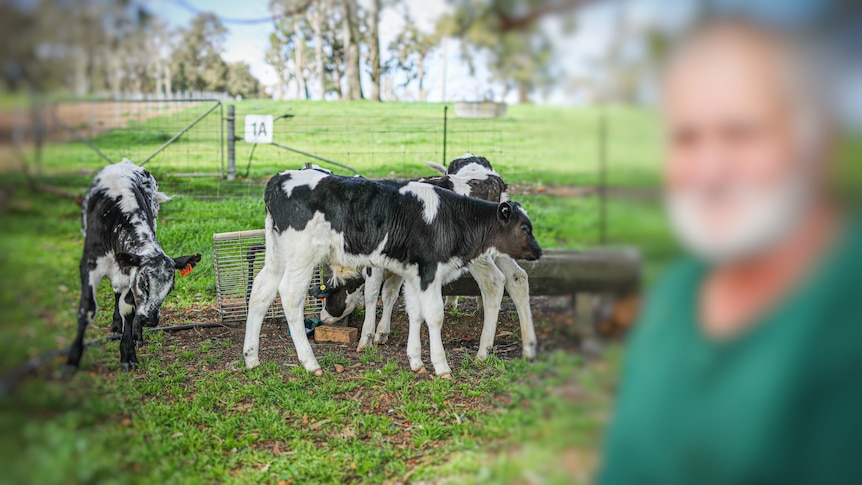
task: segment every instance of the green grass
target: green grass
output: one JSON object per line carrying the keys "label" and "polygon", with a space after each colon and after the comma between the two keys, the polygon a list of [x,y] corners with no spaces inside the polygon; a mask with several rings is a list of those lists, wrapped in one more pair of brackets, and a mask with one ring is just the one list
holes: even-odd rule
{"label": "green grass", "polygon": [[[418,377],[373,348],[358,355],[357,370],[349,378],[331,371],[318,380],[296,367],[295,357],[247,371],[239,363],[239,348],[214,338],[195,347],[181,348],[161,334],[150,334],[138,373],[117,375],[117,342],[86,350],[83,370],[72,381],[44,375],[28,381],[0,401],[0,483],[157,482],[169,483],[266,482],[319,483],[449,479],[466,483],[513,483],[544,475],[553,484],[587,480],[616,377],[616,353],[605,364],[585,365],[576,355],[544,354],[536,364],[492,358],[481,364],[468,359],[455,370],[455,382]],[[44,351],[68,346],[74,334],[81,246],[80,212],[72,202],[26,190],[24,176],[10,171],[0,176],[0,184],[12,197],[0,217],[0,373]],[[247,178],[231,182],[219,179],[172,177],[175,172],[219,170],[220,152],[213,148],[220,136],[215,116],[209,118],[147,164],[174,200],[162,205],[157,236],[169,255],[200,253],[205,257],[192,274],[179,280],[164,306],[170,310],[214,303],[215,297],[212,233],[261,228],[263,219],[262,182],[274,171],[301,165],[306,160],[273,147],[258,146]],[[237,104],[238,121],[247,113],[296,114],[277,134],[276,141],[351,164],[368,176],[408,177],[429,174],[422,160],[440,160],[442,104],[294,103],[252,100]],[[597,110],[512,106],[508,117],[497,120],[450,120],[448,157],[470,151],[487,156],[508,181],[523,187],[591,183],[598,179]],[[588,248],[599,243],[598,201],[595,197],[563,198],[550,195],[513,195],[529,212],[542,247]],[[654,186],[656,133],[648,112],[618,109],[608,111],[610,181],[619,184]],[[650,275],[675,253],[658,204],[613,199],[608,206],[609,243],[638,245],[645,251]],[[198,116],[207,106],[138,121],[127,132],[105,131],[93,140],[110,157],[128,156],[136,161],[154,151],[181,124]],[[41,161],[41,181],[82,194],[103,161],[76,142],[46,145]],[[109,325],[113,297],[106,281],[97,293],[100,312],[89,336],[103,335]],[[320,362],[328,369],[351,362],[340,351],[318,351]],[[243,173],[251,146],[237,143],[237,162]],[[392,412],[366,412],[368,406],[387,406]],[[462,314],[450,312],[446,320],[457,322]]]}
{"label": "green grass", "polygon": [[[450,106],[447,131],[446,159],[470,152],[487,156],[508,181],[552,184],[594,183],[599,179],[600,157],[599,127],[602,115],[606,121],[606,161],[609,184],[653,185],[657,182],[658,130],[651,112],[632,108],[574,109],[513,105],[506,117],[494,119],[456,119]],[[443,162],[443,104],[423,103],[324,103],[257,100],[236,102],[236,132],[242,136],[245,114],[294,115],[275,121],[275,142],[347,164],[372,177],[399,176],[412,177],[428,174],[423,160]],[[166,105],[143,108],[137,113],[125,113],[123,105],[98,104],[98,115],[105,123],[94,125],[95,133],[90,131],[89,119],[77,128],[92,139],[93,144],[114,160],[126,157],[138,162],[147,158],[168,139],[210,108],[213,103],[200,103],[183,109]],[[160,174],[199,172],[206,173],[219,172],[226,161],[220,119],[227,112],[220,106],[147,164],[150,169]],[[258,145],[249,164],[252,145],[239,140],[236,145],[236,160],[239,174],[258,179],[287,168],[300,166],[310,159],[273,146]],[[96,170],[105,162],[81,143],[54,143],[44,147],[42,167],[45,172],[65,172],[83,169]],[[128,116],[132,118],[122,130],[104,130]]]}

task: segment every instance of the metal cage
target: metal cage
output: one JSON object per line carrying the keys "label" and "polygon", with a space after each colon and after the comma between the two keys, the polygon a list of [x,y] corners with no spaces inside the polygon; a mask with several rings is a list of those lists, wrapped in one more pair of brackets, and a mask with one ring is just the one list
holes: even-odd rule
{"label": "metal cage", "polygon": [[[214,259],[219,311],[223,323],[245,322],[247,316],[248,304],[254,278],[264,265],[265,243],[264,230],[250,230],[237,232],[217,233],[213,235],[214,249]],[[322,302],[307,295],[304,310],[305,316],[318,315],[322,308]],[[267,312],[266,319],[284,318],[279,296],[277,297]],[[309,288],[321,285],[321,275],[319,266],[315,271]]]}

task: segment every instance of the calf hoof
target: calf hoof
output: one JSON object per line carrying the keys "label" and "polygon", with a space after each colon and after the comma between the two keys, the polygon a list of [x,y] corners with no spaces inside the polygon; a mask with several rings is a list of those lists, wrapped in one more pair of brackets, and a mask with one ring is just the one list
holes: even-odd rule
{"label": "calf hoof", "polygon": [[384,334],[377,334],[375,337],[374,342],[380,344],[386,344],[388,341],[388,333]]}
{"label": "calf hoof", "polygon": [[323,376],[324,373],[322,369],[318,369],[314,371],[313,370],[313,374],[318,377]]}
{"label": "calf hoof", "polygon": [[449,380],[453,380],[451,373],[444,373],[437,376],[441,379]]}
{"label": "calf hoof", "polygon": [[529,361],[533,361],[537,358],[536,345],[535,344],[523,347],[522,355],[523,359]]}
{"label": "calf hoof", "polygon": [[362,352],[367,349],[367,345],[363,344],[361,344],[357,347],[356,352]]}
{"label": "calf hoof", "polygon": [[70,377],[76,374],[78,370],[78,366],[66,363],[62,368],[62,375]]}
{"label": "calf hoof", "polygon": [[141,348],[143,348],[145,344],[143,340],[140,340],[136,341],[136,347],[140,349]]}
{"label": "calf hoof", "polygon": [[130,372],[137,369],[137,363],[133,362],[123,362],[121,364],[123,371],[128,372]]}
{"label": "calf hoof", "polygon": [[424,366],[422,366],[417,369],[414,369],[414,372],[419,375],[423,375],[427,374],[427,371]]}

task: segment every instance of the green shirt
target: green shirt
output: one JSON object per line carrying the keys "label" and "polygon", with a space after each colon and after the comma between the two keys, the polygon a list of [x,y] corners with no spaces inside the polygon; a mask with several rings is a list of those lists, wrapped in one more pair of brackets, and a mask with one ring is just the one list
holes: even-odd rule
{"label": "green shirt", "polygon": [[842,232],[832,251],[821,259],[807,279],[745,333],[728,341],[709,340],[701,331],[697,318],[699,289],[709,268],[695,261],[682,262],[671,270],[652,293],[628,344],[620,391],[605,446],[604,463],[598,481],[601,485],[648,484],[862,484],[862,221],[854,219]]}

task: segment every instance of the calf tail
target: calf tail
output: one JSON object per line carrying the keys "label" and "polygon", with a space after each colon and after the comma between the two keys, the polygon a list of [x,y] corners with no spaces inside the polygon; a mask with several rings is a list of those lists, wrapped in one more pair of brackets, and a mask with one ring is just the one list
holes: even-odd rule
{"label": "calf tail", "polygon": [[441,164],[434,162],[428,161],[424,161],[425,165],[434,170],[444,175],[448,174],[447,173],[447,168]]}

